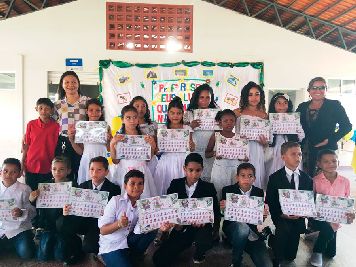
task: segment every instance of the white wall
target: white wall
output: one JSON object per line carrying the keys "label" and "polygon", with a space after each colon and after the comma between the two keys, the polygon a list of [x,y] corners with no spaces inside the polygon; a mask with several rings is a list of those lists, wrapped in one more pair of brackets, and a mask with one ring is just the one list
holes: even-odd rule
{"label": "white wall", "polygon": [[[0,55],[0,67],[6,68],[7,62],[3,60],[4,56],[15,58],[19,54],[23,55],[24,123],[37,116],[34,110],[35,101],[40,97],[47,96],[47,71],[65,71],[64,60],[69,57],[79,57],[84,59],[84,72],[97,72],[99,59],[125,60],[130,62],[153,63],[171,62],[185,60],[236,61],[263,61],[265,65],[265,88],[282,89],[296,89],[305,88],[309,80],[315,76],[328,76],[356,79],[356,54],[351,53],[278,27],[199,0],[149,0],[142,0],[138,2],[177,4],[194,4],[194,38],[193,53],[138,52],[106,50],[105,31],[105,10],[106,2],[102,0],[78,0],[78,1],[29,14],[5,20],[0,22],[0,34],[1,38]],[[5,97],[7,103],[14,100]],[[15,68],[19,68],[17,61]],[[0,93],[2,100],[4,95]]]}

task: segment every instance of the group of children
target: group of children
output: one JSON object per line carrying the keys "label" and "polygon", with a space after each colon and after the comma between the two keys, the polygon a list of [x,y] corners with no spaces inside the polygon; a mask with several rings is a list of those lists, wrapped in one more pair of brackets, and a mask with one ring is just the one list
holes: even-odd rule
{"label": "group of children", "polygon": [[[267,119],[264,91],[258,84],[251,82],[242,88],[239,108],[235,110],[226,109],[218,112],[215,119],[221,128],[219,132],[195,130],[202,122],[194,119],[193,110],[198,109],[219,108],[214,100],[213,89],[206,83],[195,89],[186,112],[180,98],[176,97],[169,103],[166,123],[163,128],[189,130],[189,151],[195,153],[159,153],[157,145],[157,124],[151,121],[148,103],[143,97],[137,96],[121,110],[122,127],[113,137],[108,127],[107,144],[75,144],[75,122],[81,120],[97,121],[104,120],[102,103],[96,99],[90,99],[80,94],[80,81],[75,72],[69,71],[62,75],[59,88],[60,99],[54,105],[48,98],[40,98],[35,105],[40,117],[28,123],[23,145],[23,157],[21,162],[15,159],[6,159],[3,164],[0,199],[15,198],[17,208],[12,211],[13,217],[19,219],[13,222],[0,222],[0,244],[6,241],[14,245],[19,256],[23,258],[31,258],[35,252],[40,261],[55,259],[71,264],[80,260],[84,252],[100,254],[107,266],[132,266],[132,258],[140,258],[156,236],[156,231],[144,234],[140,233],[137,225],[138,217],[136,203],[138,199],[178,192],[178,198],[189,198],[212,197],[214,204],[214,224],[182,226],[164,223],[159,230],[160,244],[153,257],[156,266],[170,266],[181,252],[195,243],[194,263],[204,262],[206,252],[212,247],[213,242],[219,240],[220,222],[225,205],[226,193],[264,197],[276,229],[269,242],[273,252],[275,265],[290,263],[296,257],[300,234],[305,232],[305,218],[283,215],[279,203],[278,190],[283,188],[315,191],[319,193],[338,196],[350,196],[350,186],[347,179],[336,174],[337,158],[334,151],[321,151],[317,163],[322,172],[312,179],[301,170],[301,149],[299,143],[303,138],[303,132],[293,135],[274,135],[271,144],[262,134],[258,141],[249,141],[249,157],[241,160],[224,159],[215,156],[216,140],[220,135],[226,138],[232,138],[239,133],[239,121],[242,115]],[[69,215],[70,205],[66,205],[61,209],[38,209],[36,214],[35,203],[39,194],[38,183],[70,181],[82,188],[109,192],[109,201],[101,218],[87,218]],[[243,251],[247,252],[256,266],[273,266],[262,235],[255,225],[224,221],[222,228],[223,234],[232,246],[232,266],[241,266]],[[315,266],[322,266],[322,252],[331,257],[335,256],[337,225],[310,219],[312,226],[320,232],[310,262]],[[151,148],[151,161],[117,159],[117,143],[124,141],[125,135],[142,135]],[[278,93],[272,97],[268,113],[285,113],[294,111],[289,95]],[[31,222],[40,229],[39,246],[36,253],[31,228]],[[109,151],[114,165],[109,167],[106,151]],[[24,173],[27,186],[16,181]],[[348,214],[349,221],[353,220],[355,214]],[[78,235],[85,236],[82,241]]]}

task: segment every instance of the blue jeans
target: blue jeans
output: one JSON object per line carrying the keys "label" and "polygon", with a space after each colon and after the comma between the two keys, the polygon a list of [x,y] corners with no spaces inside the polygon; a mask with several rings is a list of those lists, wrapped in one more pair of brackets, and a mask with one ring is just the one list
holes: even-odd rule
{"label": "blue jeans", "polygon": [[56,260],[60,261],[64,261],[66,260],[65,251],[65,243],[62,237],[56,233],[54,232],[49,231],[45,231],[40,234],[39,246],[37,252],[37,259],[40,261],[47,261],[55,259]]}
{"label": "blue jeans", "polygon": [[29,259],[33,257],[35,252],[35,244],[33,240],[33,235],[30,229],[26,231],[22,232],[12,238],[8,239],[6,237],[2,239],[0,239],[0,247],[5,247],[8,245],[15,247],[16,252],[19,257],[23,259]]}
{"label": "blue jeans", "polygon": [[123,267],[131,267],[132,265],[129,255],[131,250],[132,251],[143,254],[146,250],[155,237],[157,232],[153,231],[145,234],[139,234],[137,235],[131,232],[127,237],[127,241],[129,248],[125,249],[120,249],[107,253],[101,255],[107,267],[114,267],[118,266]]}
{"label": "blue jeans", "polygon": [[227,227],[223,227],[223,230],[232,246],[232,262],[234,267],[241,266],[242,263],[243,253],[245,251],[249,254],[252,260],[256,267],[272,267],[272,263],[270,258],[265,244],[263,240],[250,241],[248,238],[250,231],[250,227],[246,223],[234,222],[230,222]]}

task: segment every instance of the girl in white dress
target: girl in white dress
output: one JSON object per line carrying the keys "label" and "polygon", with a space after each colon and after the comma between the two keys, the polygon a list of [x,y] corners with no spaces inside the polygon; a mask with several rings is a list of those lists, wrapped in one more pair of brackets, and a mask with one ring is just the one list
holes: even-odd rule
{"label": "girl in white dress", "polygon": [[[265,159],[266,173],[268,177],[275,172],[284,166],[284,163],[281,157],[281,145],[287,141],[300,142],[304,139],[305,135],[301,126],[297,134],[274,134],[273,137],[272,143],[266,148]],[[268,113],[289,113],[293,112],[293,104],[290,98],[287,94],[281,93],[276,93],[272,98],[270,103]],[[302,164],[298,167],[301,168]]]}
{"label": "girl in white dress", "polygon": [[[233,110],[238,118],[236,126],[236,133],[239,133],[240,117],[241,115],[253,117],[257,117],[263,119],[267,119],[267,114],[265,111],[265,95],[263,89],[257,84],[251,81],[245,85],[241,91],[240,104],[240,108]],[[266,176],[264,160],[264,147],[268,146],[268,141],[265,136],[261,135],[258,141],[249,141],[249,162],[256,167],[256,172],[254,185],[266,191],[268,180],[268,176]]]}
{"label": "girl in white dress", "polygon": [[[114,164],[118,164],[116,171],[112,180],[113,183],[120,185],[122,189],[122,193],[124,193],[124,177],[126,173],[130,170],[134,169],[139,170],[144,173],[145,177],[144,186],[144,190],[142,198],[146,198],[156,196],[158,195],[154,181],[151,173],[147,165],[147,161],[141,160],[117,159],[116,146],[118,142],[122,142],[125,138],[125,135],[140,135],[142,134],[139,127],[138,117],[138,113],[135,107],[128,105],[123,108],[121,112],[122,122],[122,127],[119,132],[119,133],[114,136],[110,144],[110,151],[112,159]],[[156,143],[153,137],[149,135],[145,135],[145,141],[150,144],[151,148],[151,154],[153,155],[156,148]]]}
{"label": "girl in white dress", "polygon": [[[148,104],[145,98],[141,96],[136,96],[130,101],[129,105],[134,106],[137,110],[138,114],[139,126],[142,134],[147,135],[153,136],[155,139],[156,142],[157,140],[157,130],[158,126],[157,123],[152,121],[150,115],[150,110],[148,106]],[[151,159],[147,164],[147,165],[153,175],[155,172],[155,170],[158,163],[158,159],[156,155],[153,155]]]}
{"label": "girl in white dress", "polygon": [[[213,89],[207,84],[202,84],[196,88],[190,100],[187,110],[184,115],[184,122],[189,125],[193,130],[199,126],[201,121],[193,119],[193,110],[198,109],[209,109],[207,108],[215,109],[219,106],[215,103]],[[214,158],[205,158],[205,151],[208,144],[210,138],[214,131],[204,131],[198,130],[193,132],[193,141],[195,144],[195,152],[200,154],[203,158],[204,162],[204,168],[203,173],[201,178],[206,181],[210,181],[212,166],[213,166]]]}
{"label": "girl in white dress", "polygon": [[[162,154],[158,163],[154,176],[158,193],[162,195],[166,194],[172,180],[177,178],[181,178],[185,176],[183,168],[185,160],[187,153],[181,152],[167,152]],[[189,147],[190,151],[194,151],[194,143],[192,140],[192,131],[190,126],[183,124],[183,117],[184,109],[183,104],[180,98],[177,96],[168,104],[167,120],[166,125],[162,126],[163,129],[185,129],[189,130],[190,134],[190,138]]]}
{"label": "girl in white dress", "polygon": [[236,174],[237,168],[240,163],[240,161],[236,159],[228,159],[220,157],[221,156],[216,157],[216,139],[220,137],[218,136],[220,135],[226,138],[232,138],[236,135],[233,131],[236,124],[236,116],[234,112],[230,109],[226,109],[217,113],[215,119],[219,124],[222,129],[221,132],[217,132],[211,135],[209,142],[206,149],[205,156],[209,158],[215,157],[212,169],[211,176],[211,181],[214,185],[217,192],[218,200],[221,200],[222,192],[222,188],[229,185],[234,184],[236,180]]}
{"label": "girl in white dress", "polygon": [[[74,142],[75,134],[75,130],[68,130],[69,139],[71,143],[74,150],[80,155],[82,155],[78,172],[78,176],[77,181],[78,185],[86,181],[90,180],[89,173],[89,163],[92,158],[100,156],[107,157],[107,154],[112,137],[110,128],[108,125],[107,139],[107,143],[90,143],[78,144]],[[104,108],[99,99],[91,99],[87,101],[86,112],[88,121],[104,121],[104,117],[103,110]],[[110,173],[107,178],[110,179]]]}

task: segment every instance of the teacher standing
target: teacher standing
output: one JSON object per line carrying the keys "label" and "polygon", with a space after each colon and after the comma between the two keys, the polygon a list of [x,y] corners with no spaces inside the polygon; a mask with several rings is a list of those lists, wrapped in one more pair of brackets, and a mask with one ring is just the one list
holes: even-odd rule
{"label": "teacher standing", "polygon": [[303,159],[303,168],[312,178],[315,174],[317,153],[321,150],[326,149],[336,150],[338,149],[337,142],[352,129],[352,125],[349,120],[344,108],[338,100],[331,100],[326,98],[325,95],[327,88],[325,79],[321,77],[315,77],[309,83],[308,90],[311,100],[301,103],[295,112],[300,112],[301,117],[300,118],[303,129],[305,133],[305,138],[302,143]]}

